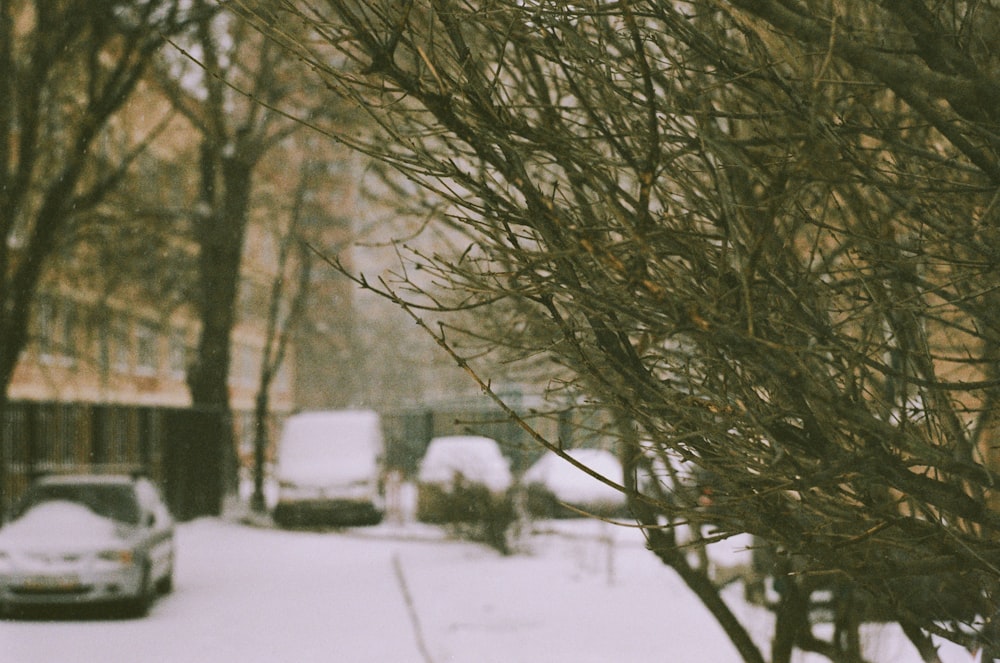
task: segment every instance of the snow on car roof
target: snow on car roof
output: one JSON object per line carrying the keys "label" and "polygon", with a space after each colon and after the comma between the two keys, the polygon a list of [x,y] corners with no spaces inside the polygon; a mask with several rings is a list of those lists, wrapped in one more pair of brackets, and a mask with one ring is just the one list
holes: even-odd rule
{"label": "snow on car roof", "polygon": [[512,481],[509,463],[502,454],[496,441],[485,436],[456,435],[437,437],[432,439],[420,464],[418,480],[424,483],[451,483],[458,474],[468,481],[485,485],[491,490],[499,492],[507,489]]}
{"label": "snow on car roof", "polygon": [[[588,474],[553,452],[547,452],[526,471],[522,481],[527,485],[540,484],[548,488],[559,499],[570,504],[580,504],[624,501],[624,497],[621,493]],[[565,452],[574,459],[595,472],[621,485],[623,478],[623,472],[620,462],[611,452],[600,449],[570,449]]]}
{"label": "snow on car roof", "polygon": [[101,475],[81,474],[44,477],[33,483],[19,500],[16,510],[18,514],[24,514],[47,502],[58,501],[68,501],[81,504],[97,514],[127,524],[137,524],[141,516],[137,493],[140,487],[131,477],[122,475]]}
{"label": "snow on car roof", "polygon": [[318,486],[350,482],[370,477],[378,472],[379,458],[383,451],[382,431],[378,414],[369,410],[344,410],[340,411],[311,411],[292,415],[285,422],[278,449],[278,475],[280,480],[302,485],[314,485]]}
{"label": "snow on car roof", "polygon": [[7,524],[0,534],[4,543],[9,545],[15,542],[30,544],[36,544],[70,541],[80,547],[85,547],[115,540],[116,536],[116,525],[112,519],[95,513],[84,505],[73,501],[63,500],[52,500],[35,505],[15,520]]}

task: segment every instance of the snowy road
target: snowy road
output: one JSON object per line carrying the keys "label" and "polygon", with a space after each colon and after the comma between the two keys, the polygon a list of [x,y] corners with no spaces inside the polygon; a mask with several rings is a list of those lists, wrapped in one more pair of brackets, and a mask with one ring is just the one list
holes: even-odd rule
{"label": "snowy road", "polygon": [[[632,529],[620,528],[589,529],[591,536],[535,535],[524,553],[505,558],[479,545],[444,540],[439,531],[412,525],[398,528],[391,525],[340,533],[291,532],[254,528],[211,519],[180,525],[178,532],[178,562],[175,593],[158,601],[146,619],[79,619],[0,621],[0,660],[4,663],[229,663],[578,663],[686,661],[738,662],[739,658],[717,626],[671,572],[658,564]],[[881,663],[919,662],[912,648],[892,631],[879,627],[869,631],[868,658]],[[769,631],[766,612],[742,606],[742,618],[764,639]],[[969,661],[966,654],[945,661]]]}
{"label": "snowy road", "polygon": [[392,548],[375,541],[363,541],[335,535],[272,532],[214,521],[201,521],[180,526],[178,533],[178,561],[175,593],[158,601],[146,620],[62,619],[58,621],[7,621],[0,624],[0,659],[14,663],[110,663],[292,661],[299,663],[313,661],[421,661],[401,594],[393,581]]}

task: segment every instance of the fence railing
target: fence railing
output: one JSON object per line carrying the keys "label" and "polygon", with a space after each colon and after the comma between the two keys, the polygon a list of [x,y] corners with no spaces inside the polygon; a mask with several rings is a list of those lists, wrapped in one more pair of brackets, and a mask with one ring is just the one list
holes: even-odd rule
{"label": "fence railing", "polygon": [[[6,514],[34,477],[44,473],[90,471],[98,467],[110,471],[142,471],[163,486],[168,502],[179,516],[187,510],[191,496],[204,491],[206,481],[228,481],[225,477],[200,472],[198,463],[190,463],[193,448],[213,441],[196,438],[194,431],[212,430],[212,425],[205,427],[205,419],[219,416],[214,413],[184,408],[111,404],[12,401],[0,413],[0,509]],[[524,430],[497,410],[489,408],[439,406],[396,410],[381,413],[386,443],[385,466],[411,476],[414,472],[432,436],[471,433],[489,436],[499,441],[514,470],[522,469],[541,452]],[[254,424],[251,413],[231,413],[234,445],[251,438]],[[559,418],[534,422],[546,436],[568,442],[566,422]],[[239,454],[237,449],[225,450],[220,469],[236,476]],[[271,445],[276,444],[280,421],[275,418],[269,424]]]}
{"label": "fence railing", "polygon": [[184,409],[108,404],[10,401],[0,414],[0,464],[1,480],[0,507],[6,513],[35,477],[44,473],[86,471],[98,468],[108,471],[142,471],[164,486],[168,501],[180,499],[171,480],[177,473],[168,465],[182,462],[177,453],[171,453],[179,444],[179,432],[185,429],[185,422],[207,414]]}

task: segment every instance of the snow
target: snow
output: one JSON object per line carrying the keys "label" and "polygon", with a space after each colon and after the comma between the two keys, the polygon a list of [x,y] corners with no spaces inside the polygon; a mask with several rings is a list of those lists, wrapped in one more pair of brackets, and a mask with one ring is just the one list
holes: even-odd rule
{"label": "snow", "polygon": [[[692,611],[688,603],[671,598],[684,591],[678,577],[662,567],[631,533],[609,526],[584,531],[553,522],[551,531],[531,538],[528,552],[507,559],[481,549],[470,550],[452,547],[442,551],[423,550],[412,553],[405,559],[415,578],[411,583],[427,627],[434,661],[454,663],[503,663],[509,661],[534,661],[552,663],[602,663],[608,661],[737,661],[737,654],[705,611]],[[703,634],[698,640],[689,639],[690,634]]]}
{"label": "snow", "polygon": [[450,485],[458,474],[466,481],[484,485],[494,492],[502,492],[511,486],[512,478],[508,461],[504,458],[496,441],[486,437],[457,435],[439,437],[432,439],[420,464],[418,475],[418,482]]}
{"label": "snow", "polygon": [[[524,485],[541,484],[548,488],[559,500],[572,504],[616,503],[625,501],[623,495],[618,491],[579,469],[563,458],[549,450],[525,472],[523,479]],[[572,458],[597,473],[621,485],[623,478],[623,471],[619,461],[611,452],[599,449],[573,449],[566,452]]]}
{"label": "snow", "polygon": [[321,486],[343,484],[378,475],[378,458],[382,450],[381,433],[378,415],[374,411],[322,411],[301,413],[287,418],[280,443],[277,473],[279,480],[302,486]]}
{"label": "snow", "polygon": [[[485,546],[448,539],[443,530],[425,524],[389,520],[377,527],[324,532],[279,530],[218,519],[203,519],[177,526],[178,562],[175,593],[157,601],[147,619],[94,620],[74,618],[0,621],[1,659],[20,663],[136,661],[147,663],[250,663],[344,661],[350,663],[590,663],[655,661],[737,663],[740,659],[720,629],[676,576],[647,550],[639,530],[591,520],[539,521],[514,556],[502,556]],[[919,657],[896,627],[871,625],[864,632],[867,656],[874,663],[918,663]],[[741,587],[734,583],[724,595],[764,648],[772,623],[767,611],[743,603]],[[971,655],[950,644],[942,648],[942,663],[969,663]],[[794,663],[818,663],[817,657],[798,655]],[[724,564],[730,551],[715,557]]]}
{"label": "snow", "polygon": [[0,549],[15,549],[32,548],[46,550],[59,550],[71,542],[74,549],[96,549],[116,541],[117,524],[112,520],[98,515],[85,506],[71,501],[53,500],[36,505],[5,527],[0,535]]}

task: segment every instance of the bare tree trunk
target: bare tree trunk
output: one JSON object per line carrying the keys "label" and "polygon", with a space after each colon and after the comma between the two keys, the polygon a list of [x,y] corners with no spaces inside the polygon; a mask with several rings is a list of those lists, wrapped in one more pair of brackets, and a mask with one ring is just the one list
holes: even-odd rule
{"label": "bare tree trunk", "polygon": [[776,624],[772,642],[772,658],[771,663],[789,663],[796,644],[803,636],[803,631],[808,629],[809,596],[801,591],[797,583],[793,579],[784,574],[778,581],[781,585],[780,593],[781,597],[777,608],[775,612]]}
{"label": "bare tree trunk", "polygon": [[265,490],[266,451],[269,445],[268,425],[269,401],[267,387],[263,385],[255,399],[254,423],[253,484],[253,490],[250,503],[252,511],[263,514],[267,509]]}
{"label": "bare tree trunk", "polygon": [[912,644],[916,647],[924,663],[941,663],[941,660],[929,636],[919,628],[906,621],[901,621],[900,625],[903,631]]}
{"label": "bare tree trunk", "polygon": [[[295,191],[289,223],[282,236],[276,269],[271,289],[265,341],[262,353],[258,392],[255,399],[254,486],[251,502],[252,509],[258,513],[267,510],[264,491],[266,452],[269,445],[268,432],[269,400],[270,388],[284,361],[289,340],[302,315],[309,292],[312,256],[299,232],[305,210],[306,197],[313,189],[314,183],[310,177],[317,169],[317,163],[307,162],[301,166],[299,181]],[[287,317],[283,320],[281,314],[284,302],[289,301],[285,280],[286,271],[294,248],[298,249],[298,276],[295,289],[291,294]]]}
{"label": "bare tree trunk", "polygon": [[[8,494],[8,469],[9,465],[8,450],[9,446],[6,436],[0,436],[0,527],[5,523],[8,511],[8,502],[10,498]],[[0,392],[0,424],[6,429],[6,419],[9,402],[5,391]]]}
{"label": "bare tree trunk", "polygon": [[710,578],[707,566],[696,568],[688,563],[685,553],[678,548],[672,529],[659,526],[655,513],[639,496],[637,477],[639,459],[643,456],[636,429],[626,417],[618,414],[618,429],[620,436],[620,456],[623,462],[624,484],[630,510],[644,528],[650,549],[667,565],[676,571],[681,578],[713,616],[723,629],[746,663],[765,663],[762,654],[746,630],[722,599],[719,588]]}
{"label": "bare tree trunk", "polygon": [[220,185],[223,189],[217,212],[200,219],[196,234],[200,250],[199,267],[201,333],[195,363],[189,370],[188,381],[194,410],[210,412],[218,418],[217,429],[213,435],[202,437],[189,460],[192,471],[199,466],[211,468],[215,478],[196,488],[200,497],[191,516],[220,514],[227,479],[234,473],[234,444],[228,386],[231,362],[231,333],[236,320],[236,302],[252,179],[252,165],[237,158],[222,157],[212,153],[221,146],[206,146],[203,156],[203,175],[206,194],[214,197],[215,167],[212,162],[218,158]]}
{"label": "bare tree trunk", "polygon": [[651,524],[647,530],[650,548],[662,561],[675,570],[686,584],[715,618],[737,650],[745,663],[765,663],[762,654],[746,630],[723,600],[717,587],[705,570],[693,568],[687,561],[683,552],[678,549],[672,536],[667,535],[665,531]]}
{"label": "bare tree trunk", "polygon": [[833,644],[835,649],[844,663],[863,663],[860,635],[859,631],[861,618],[858,613],[858,606],[855,600],[853,587],[846,584],[840,584],[834,588],[833,595],[835,618],[835,629]]}
{"label": "bare tree trunk", "polygon": [[[127,159],[101,163],[94,174],[96,143],[109,122],[130,97],[165,36],[175,33],[178,7],[172,0],[145,3],[123,20],[116,3],[0,2],[0,236],[0,390],[4,399],[28,339],[32,305],[42,275],[73,222],[104,201],[125,174]],[[6,450],[0,453],[0,504],[6,503]]]}

